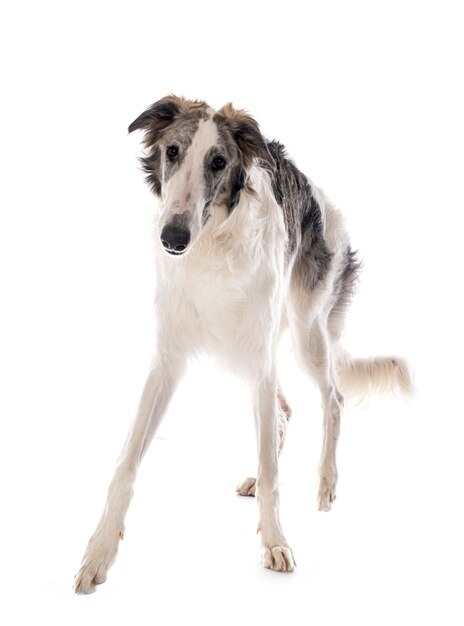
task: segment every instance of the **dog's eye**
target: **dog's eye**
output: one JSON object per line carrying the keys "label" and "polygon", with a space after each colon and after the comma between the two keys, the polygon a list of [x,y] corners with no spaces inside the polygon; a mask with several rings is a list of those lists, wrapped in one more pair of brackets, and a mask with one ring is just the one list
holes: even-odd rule
{"label": "dog's eye", "polygon": [[215,157],[212,162],[212,167],[213,171],[219,171],[225,168],[226,164],[225,158],[221,157]]}
{"label": "dog's eye", "polygon": [[168,146],[166,152],[167,157],[172,160],[173,160],[178,156],[179,150],[177,146]]}

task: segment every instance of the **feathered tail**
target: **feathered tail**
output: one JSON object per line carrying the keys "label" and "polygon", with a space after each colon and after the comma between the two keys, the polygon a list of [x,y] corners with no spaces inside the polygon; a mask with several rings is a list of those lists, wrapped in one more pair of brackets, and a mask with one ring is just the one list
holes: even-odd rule
{"label": "feathered tail", "polygon": [[406,399],[410,399],[414,394],[414,388],[412,371],[407,363],[403,358],[395,357],[352,358],[347,352],[342,352],[338,359],[337,373],[341,392],[345,397],[363,400],[375,393],[391,392]]}

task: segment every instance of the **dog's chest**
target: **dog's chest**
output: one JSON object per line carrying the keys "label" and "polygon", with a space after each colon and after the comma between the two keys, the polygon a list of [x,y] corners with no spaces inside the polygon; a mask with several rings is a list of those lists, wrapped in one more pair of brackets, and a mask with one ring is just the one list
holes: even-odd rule
{"label": "dog's chest", "polygon": [[178,306],[182,311],[186,324],[190,323],[194,325],[194,330],[198,331],[199,338],[208,342],[214,341],[227,342],[231,340],[240,332],[243,316],[248,309],[253,306],[252,288],[253,278],[235,268],[232,272],[225,264],[218,264],[214,267],[207,267],[201,263],[199,267],[190,268],[179,280],[181,288],[177,293]]}
{"label": "dog's chest", "polygon": [[160,299],[165,329],[169,328],[173,340],[182,348],[216,353],[231,364],[247,358],[253,359],[256,352],[261,350],[269,321],[268,317],[274,290],[268,276],[264,276],[259,266],[254,268],[248,259],[238,257],[232,264],[228,258],[210,258],[179,266],[170,274],[170,281]]}
{"label": "dog's chest", "polygon": [[279,326],[279,320],[285,289],[285,229],[280,209],[275,203],[262,201],[254,203],[250,200],[247,205],[237,207],[222,233],[205,233],[191,252],[183,258],[173,259],[163,252],[160,258],[161,280],[158,285],[158,298],[163,327],[169,333],[171,341],[178,345],[180,351],[187,349],[215,352],[230,362],[256,362],[258,355],[267,352]]}

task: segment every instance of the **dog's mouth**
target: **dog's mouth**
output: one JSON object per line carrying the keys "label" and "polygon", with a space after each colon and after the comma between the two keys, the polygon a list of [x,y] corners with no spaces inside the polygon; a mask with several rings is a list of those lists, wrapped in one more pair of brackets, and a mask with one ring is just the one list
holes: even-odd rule
{"label": "dog's mouth", "polygon": [[182,256],[184,253],[185,255],[186,250],[182,251],[178,251],[170,249],[165,249],[166,252],[171,255],[176,256]]}

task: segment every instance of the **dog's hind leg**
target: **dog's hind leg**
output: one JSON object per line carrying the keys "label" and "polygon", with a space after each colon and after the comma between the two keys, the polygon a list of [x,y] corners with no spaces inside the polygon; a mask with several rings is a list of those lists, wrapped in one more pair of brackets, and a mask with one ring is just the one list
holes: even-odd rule
{"label": "dog's hind leg", "polygon": [[[292,412],[280,387],[277,388],[278,409],[278,446],[279,456],[282,451],[284,445],[287,427]],[[237,493],[242,496],[255,496],[256,484],[256,478],[251,477],[247,478],[238,485],[236,489]]]}
{"label": "dog's hind leg", "polygon": [[336,496],[337,469],[336,460],[336,448],[340,430],[340,422],[343,403],[343,397],[338,387],[335,372],[335,357],[326,318],[322,311],[315,319],[311,313],[310,301],[299,294],[294,294],[292,300],[292,314],[290,324],[293,344],[297,358],[302,367],[313,377],[318,386],[322,400],[324,437],[319,472],[318,509],[324,511],[329,511]]}
{"label": "dog's hind leg", "polygon": [[161,421],[184,367],[169,360],[157,360],[151,370],[143,391],[138,411],[119,459],[114,478],[110,484],[103,514],[94,533],[90,539],[79,570],[75,578],[74,589],[76,593],[91,593],[97,585],[105,582],[108,570],[116,558],[119,541],[124,536],[124,521],[133,493],[133,486],[139,465]]}
{"label": "dog's hind leg", "polygon": [[336,383],[331,345],[326,330],[322,324],[315,322],[310,332],[311,354],[309,367],[318,385],[321,394],[323,414],[323,445],[319,469],[318,508],[322,511],[329,511],[336,496],[337,471],[336,456],[336,449],[340,431],[340,423],[343,404],[343,397]]}

